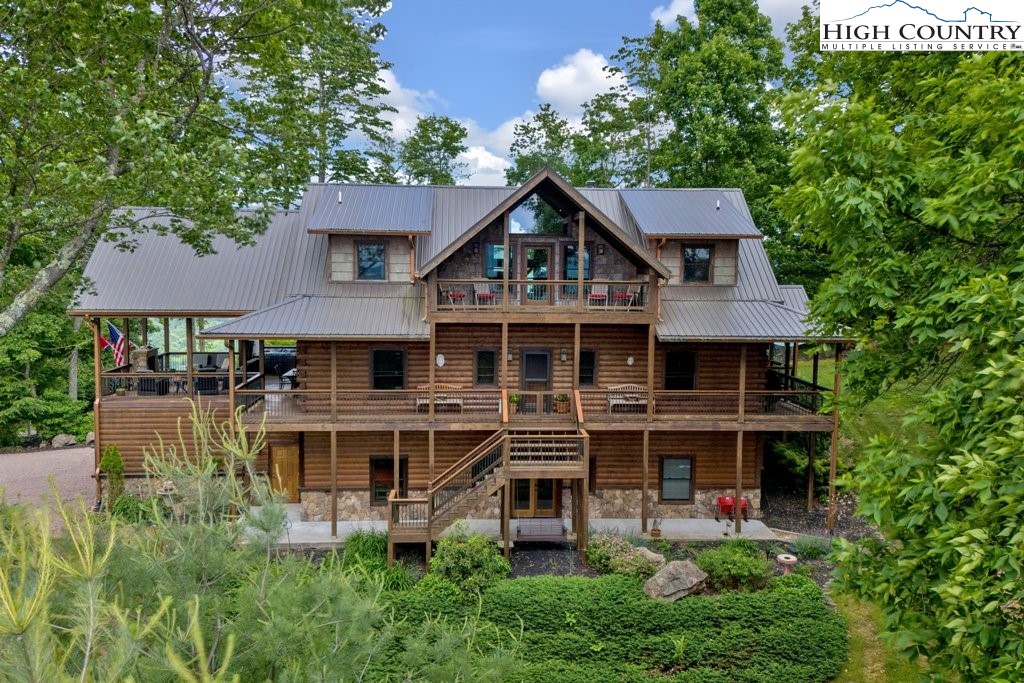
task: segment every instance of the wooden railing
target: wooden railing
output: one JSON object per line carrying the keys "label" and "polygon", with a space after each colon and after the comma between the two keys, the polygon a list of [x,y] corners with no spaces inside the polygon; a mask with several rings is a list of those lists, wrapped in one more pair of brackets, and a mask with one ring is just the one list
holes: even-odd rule
{"label": "wooden railing", "polygon": [[[428,389],[375,391],[340,390],[334,393],[325,389],[264,389],[244,386],[235,391],[235,407],[244,406],[248,409],[262,399],[263,416],[272,421],[336,421],[382,419],[425,421],[430,418],[431,397]],[[436,389],[433,398],[434,419],[442,421],[500,422],[502,418],[502,398],[500,390],[452,389]]]}
{"label": "wooden railing", "polygon": [[[206,396],[228,394],[229,372],[197,372],[193,374],[192,387],[188,387],[188,377],[186,373],[158,372],[130,372],[125,367],[101,373],[99,393],[103,398],[136,397],[159,397],[180,398],[198,395]],[[236,374],[237,380],[242,381],[242,374]]]}
{"label": "wooden railing", "polygon": [[428,498],[400,498],[396,490],[391,490],[388,496],[389,513],[388,520],[388,530],[389,534],[405,532],[419,532],[427,530],[429,525],[429,515],[428,511],[429,503]]}
{"label": "wooden railing", "polygon": [[517,466],[558,466],[579,465],[583,463],[585,436],[580,434],[548,435],[534,435],[512,434],[508,436],[509,446],[509,465],[513,468]]}
{"label": "wooden railing", "polygon": [[614,312],[643,312],[648,310],[648,285],[647,281],[601,280],[585,280],[581,288],[578,280],[510,280],[506,289],[500,280],[442,280],[437,282],[436,311],[507,311],[526,312],[556,309],[566,311],[572,310]]}
{"label": "wooden railing", "polygon": [[[697,418],[739,419],[740,392],[736,390],[726,391],[697,390],[693,391],[653,391],[653,408],[651,417],[655,420]],[[648,392],[644,390],[625,391],[617,389],[578,390],[584,423],[646,421],[648,413]],[[745,391],[744,412],[747,417],[767,417],[817,414],[822,407],[822,393],[817,390],[781,390],[777,391]]]}
{"label": "wooden railing", "polygon": [[575,397],[575,392],[540,391],[509,391],[508,396],[510,418],[511,422],[534,422],[538,420],[550,421],[575,422],[576,418],[576,413],[574,405]]}
{"label": "wooden railing", "polygon": [[506,439],[504,432],[497,432],[482,443],[436,478],[431,484],[428,490],[428,498],[430,502],[431,517],[436,518],[445,515],[457,501],[461,499],[494,473],[502,465]]}

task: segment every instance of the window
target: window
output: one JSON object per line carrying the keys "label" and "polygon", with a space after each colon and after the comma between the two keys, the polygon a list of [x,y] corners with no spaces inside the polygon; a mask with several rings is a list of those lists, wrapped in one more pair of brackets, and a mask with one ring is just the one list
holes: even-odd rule
{"label": "window", "polygon": [[[484,275],[489,279],[503,279],[504,267],[505,267],[504,248],[504,244],[487,244],[485,248],[485,271]],[[510,266],[513,265],[510,260]]]}
{"label": "window", "polygon": [[687,502],[692,500],[692,487],[693,457],[664,457],[661,462],[661,501],[666,502]]}
{"label": "window", "polygon": [[704,282],[711,282],[713,250],[712,246],[683,246],[683,269],[682,278],[683,282],[699,283]]}
{"label": "window", "polygon": [[372,355],[372,389],[377,390],[392,390],[404,388],[405,365],[405,352],[401,350],[373,350]]}
{"label": "window", "polygon": [[356,257],[357,279],[362,280],[385,280],[387,275],[386,268],[386,242],[358,242],[356,246]]}
{"label": "window", "polygon": [[693,351],[667,351],[665,365],[665,390],[692,390],[696,389],[697,353]]}
{"label": "window", "polygon": [[[578,264],[576,253],[579,245],[573,244],[568,244],[564,246],[563,255],[563,279],[568,280],[575,280],[579,277],[577,268]],[[591,249],[589,244],[584,244],[583,271],[583,278],[587,280],[591,279]]]}
{"label": "window", "polygon": [[497,384],[496,379],[496,360],[497,354],[495,350],[491,349],[485,350],[476,350],[476,359],[475,385],[480,386],[493,386]]}
{"label": "window", "polygon": [[[371,479],[370,483],[371,493],[371,505],[385,505],[391,490],[396,488],[394,482],[394,465],[393,456],[370,456],[370,467]],[[399,465],[399,480],[397,488],[399,497],[406,497],[408,493],[408,456],[400,456]]]}
{"label": "window", "polygon": [[592,350],[580,350],[580,356],[579,373],[578,382],[579,386],[592,386],[596,385],[596,351]]}

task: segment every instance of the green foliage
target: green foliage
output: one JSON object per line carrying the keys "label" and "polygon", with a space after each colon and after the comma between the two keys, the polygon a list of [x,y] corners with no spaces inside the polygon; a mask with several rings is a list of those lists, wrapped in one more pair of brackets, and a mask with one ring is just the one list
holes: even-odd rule
{"label": "green foliage", "polygon": [[110,511],[112,516],[123,521],[133,524],[139,523],[147,520],[149,516],[149,512],[142,500],[133,494],[125,492],[119,495],[114,501]]}
{"label": "green foliage", "polygon": [[785,207],[793,218],[816,228],[810,238],[827,251],[835,272],[814,300],[813,311],[825,329],[841,329],[858,341],[845,366],[848,401],[861,406],[886,389],[910,382],[925,387],[900,431],[886,430],[867,443],[850,480],[859,490],[860,511],[878,527],[885,540],[866,539],[839,552],[842,587],[881,606],[892,643],[903,653],[927,656],[931,665],[969,680],[1020,680],[1024,675],[1024,621],[1018,608],[1024,598],[1024,538],[1019,521],[1024,513],[1024,354],[1024,234],[1019,221],[1024,209],[1024,169],[1020,130],[1024,104],[1020,56],[1011,53],[910,55],[878,52],[863,59],[822,54],[805,91],[786,100],[786,122],[801,138],[792,158],[793,187],[785,194]]}
{"label": "green foliage", "polygon": [[819,560],[827,558],[832,550],[832,539],[816,536],[800,536],[793,543],[795,553],[801,560]]}
{"label": "green foliage", "polygon": [[124,463],[119,449],[116,444],[111,444],[103,448],[99,468],[106,476],[107,480],[107,495],[108,505],[112,505],[122,494],[124,490]]}
{"label": "green foliage", "polygon": [[767,583],[772,571],[772,563],[765,558],[763,553],[751,542],[739,539],[724,544],[719,547],[702,551],[697,556],[695,562],[708,575],[707,584],[715,590],[754,590],[764,587]]}
{"label": "green foliage", "polygon": [[430,573],[450,581],[466,593],[478,593],[491,586],[501,579],[507,577],[511,570],[510,562],[503,557],[499,548],[491,539],[481,534],[470,534],[464,524],[455,524],[447,535],[439,540],[430,565]]}
{"label": "green foliage", "polygon": [[597,533],[592,536],[588,543],[586,551],[589,566],[599,573],[613,573],[645,579],[655,574],[661,566],[639,551],[637,547],[622,537],[608,533]]}

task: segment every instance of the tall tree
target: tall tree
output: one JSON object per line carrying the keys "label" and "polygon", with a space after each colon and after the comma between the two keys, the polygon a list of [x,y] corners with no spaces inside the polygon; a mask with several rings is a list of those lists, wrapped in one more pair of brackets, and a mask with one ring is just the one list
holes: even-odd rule
{"label": "tall tree", "polygon": [[787,100],[787,123],[801,141],[793,156],[793,185],[785,194],[784,205],[793,221],[814,227],[811,238],[830,255],[832,272],[812,306],[825,327],[843,330],[859,342],[846,367],[850,397],[866,401],[897,381],[932,380],[932,387],[911,417],[911,436],[884,434],[866,445],[853,477],[860,494],[860,510],[877,524],[885,539],[848,546],[842,554],[842,584],[881,605],[895,643],[909,652],[928,656],[933,666],[955,670],[963,680],[1021,680],[1024,676],[1024,455],[1024,138],[1024,87],[1020,78],[1022,62],[1016,53],[926,54],[861,53],[855,56],[823,57],[817,87]]}
{"label": "tall tree", "polygon": [[399,159],[404,173],[412,184],[450,185],[467,176],[467,164],[458,161],[459,155],[467,151],[465,140],[468,131],[462,124],[448,117],[436,115],[431,115],[424,117],[418,117],[413,131],[401,144]]}
{"label": "tall tree", "polygon": [[[280,124],[247,106],[238,87],[255,74],[293,70],[306,75],[310,56],[331,31],[350,22],[357,6],[332,0],[254,5],[231,0],[217,3],[177,0],[141,5],[122,2],[90,3],[44,0],[0,1],[0,189],[0,224],[5,232],[0,247],[0,334],[6,333],[82,261],[98,238],[113,238],[131,247],[131,227],[111,233],[111,214],[119,206],[158,205],[189,221],[175,221],[168,229],[201,252],[209,251],[214,234],[245,241],[266,224],[265,211],[236,215],[241,204],[282,204],[293,200],[309,176],[309,144],[292,147],[279,144]],[[301,118],[309,102],[294,89],[268,86],[260,90],[282,120]],[[329,73],[361,68],[359,52],[352,63],[332,62]]]}
{"label": "tall tree", "polygon": [[586,180],[578,177],[573,145],[574,132],[567,119],[558,113],[549,102],[541,105],[538,112],[528,121],[517,123],[514,128],[514,139],[510,149],[512,165],[505,170],[506,182],[510,185],[518,185],[523,183],[543,167],[550,167],[574,184],[580,184]]}

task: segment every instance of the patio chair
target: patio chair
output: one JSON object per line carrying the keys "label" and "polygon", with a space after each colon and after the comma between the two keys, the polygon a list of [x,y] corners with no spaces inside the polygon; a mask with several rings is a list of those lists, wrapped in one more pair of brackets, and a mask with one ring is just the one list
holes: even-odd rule
{"label": "patio chair", "polygon": [[450,305],[463,305],[466,296],[466,292],[452,287],[453,286],[443,286],[441,292],[442,296],[447,299]]}
{"label": "patio chair", "polygon": [[477,305],[494,305],[496,298],[496,294],[493,292],[489,283],[476,283],[474,286],[474,291],[475,301]]}
{"label": "patio chair", "polygon": [[637,304],[638,295],[640,291],[640,287],[636,285],[629,285],[624,292],[621,291],[614,294],[613,299],[617,305],[624,306],[632,306]]}
{"label": "patio chair", "polygon": [[591,305],[605,306],[608,301],[608,284],[595,284],[590,286],[590,289],[588,295],[588,303]]}

